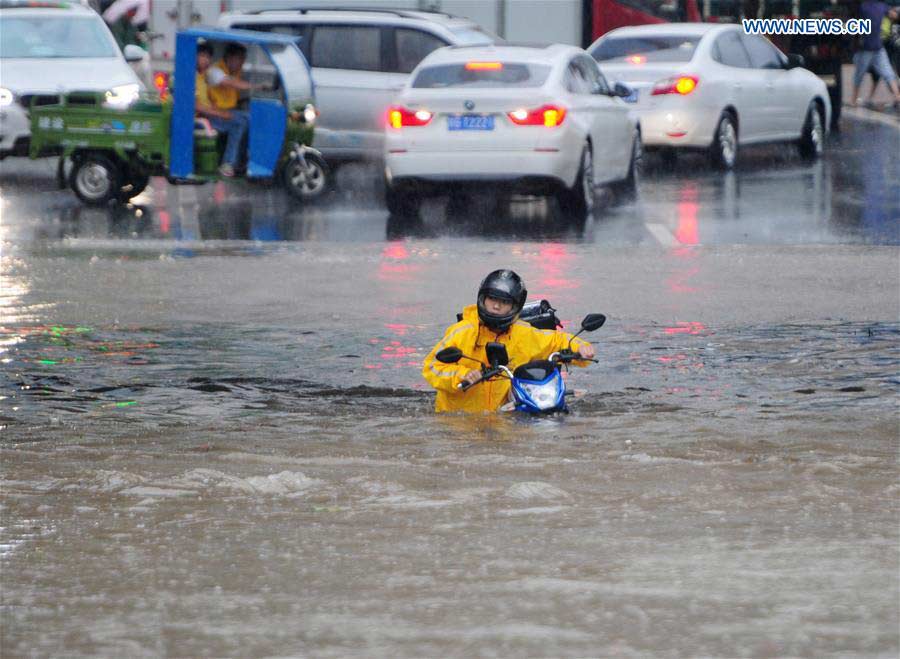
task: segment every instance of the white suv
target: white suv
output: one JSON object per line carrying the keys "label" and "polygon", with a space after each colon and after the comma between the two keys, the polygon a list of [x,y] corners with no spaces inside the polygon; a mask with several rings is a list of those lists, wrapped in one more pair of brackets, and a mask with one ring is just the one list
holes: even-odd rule
{"label": "white suv", "polygon": [[384,9],[309,9],[305,10],[273,10],[223,14],[219,20],[219,27],[268,31],[298,36],[302,50],[311,66],[320,116],[317,121],[314,144],[330,162],[382,158],[386,113],[394,97],[404,86],[410,73],[427,54],[443,46],[490,44],[501,40],[470,20],[436,12]]}
{"label": "white suv", "polygon": [[126,46],[124,56],[106,24],[92,8],[69,2],[0,0],[0,159],[10,155],[27,155],[30,136],[30,124],[27,110],[31,103],[56,102],[60,93],[71,91],[107,91],[108,102],[127,104],[144,88],[127,61],[142,58],[143,50],[136,46]]}

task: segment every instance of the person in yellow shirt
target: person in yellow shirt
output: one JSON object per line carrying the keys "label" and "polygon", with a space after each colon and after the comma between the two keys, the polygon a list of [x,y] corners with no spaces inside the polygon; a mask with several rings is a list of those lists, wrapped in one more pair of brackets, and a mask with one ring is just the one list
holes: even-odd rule
{"label": "person in yellow shirt", "polygon": [[241,92],[254,90],[258,87],[242,79],[242,71],[246,60],[247,50],[243,45],[236,43],[227,43],[223,57],[211,68],[211,78],[216,80],[209,90],[210,99],[215,107],[224,110],[237,111]]}
{"label": "person in yellow shirt", "polygon": [[197,72],[195,80],[195,111],[198,116],[206,118],[215,130],[228,134],[226,146],[219,172],[222,176],[231,177],[235,174],[235,167],[240,154],[240,146],[249,124],[246,114],[234,110],[218,108],[211,98],[211,88],[222,83],[222,70],[211,68],[213,53],[211,44],[203,42],[197,45]]}
{"label": "person in yellow shirt", "polygon": [[[436,353],[448,347],[457,347],[466,355],[487,364],[486,345],[490,342],[503,343],[507,349],[510,369],[533,360],[546,359],[552,354],[568,347],[573,335],[557,330],[539,330],[518,318],[527,297],[527,291],[521,278],[513,270],[492,271],[482,282],[478,291],[476,304],[464,308],[461,320],[448,328],[441,339],[424,360],[422,375],[436,390],[435,412],[465,411],[473,413],[498,410],[508,399],[511,383],[506,379],[491,380],[462,391],[458,387],[463,381],[473,385],[481,380],[481,370],[471,361],[445,364],[437,360]],[[589,342],[576,338],[572,342],[572,347],[583,359],[593,359],[596,351]],[[587,366],[587,361],[574,361],[577,366]]]}

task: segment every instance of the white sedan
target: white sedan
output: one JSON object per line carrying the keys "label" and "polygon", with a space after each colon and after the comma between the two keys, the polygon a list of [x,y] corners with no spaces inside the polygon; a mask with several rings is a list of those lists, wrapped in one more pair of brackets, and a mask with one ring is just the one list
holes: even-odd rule
{"label": "white sedan", "polygon": [[531,47],[496,45],[445,48],[432,52],[417,67],[388,113],[385,137],[386,203],[393,215],[416,214],[422,196],[470,189],[486,183],[490,190],[504,189],[525,194],[555,194],[566,214],[581,220],[593,210],[595,186],[612,182],[624,190],[633,189],[641,154],[640,127],[621,96],[629,90],[610,88],[594,60],[581,48],[562,45]]}
{"label": "white sedan", "polygon": [[126,106],[138,96],[143,86],[127,62],[139,62],[145,53],[139,46],[127,45],[123,54],[106,24],[94,10],[81,4],[62,2],[34,2],[3,0],[0,4],[0,157],[27,155],[30,141],[30,124],[28,109],[31,103],[41,104],[58,102],[60,93],[71,91],[105,91],[108,104]]}
{"label": "white sedan", "polygon": [[802,58],[784,55],[764,37],[745,34],[740,25],[688,24],[637,25],[613,30],[596,41],[588,50],[609,78],[625,83],[634,93],[629,99],[640,118],[644,144],[649,148],[708,149],[713,162],[723,168],[732,168],[736,162],[739,146],[773,141],[796,141],[803,157],[818,158],[822,152],[832,109],[824,81],[802,67]]}

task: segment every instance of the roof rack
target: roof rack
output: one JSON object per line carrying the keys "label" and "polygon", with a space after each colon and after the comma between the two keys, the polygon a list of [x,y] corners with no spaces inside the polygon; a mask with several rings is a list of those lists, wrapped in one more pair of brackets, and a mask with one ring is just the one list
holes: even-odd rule
{"label": "roof rack", "polygon": [[309,12],[365,12],[391,14],[399,17],[408,18],[416,18],[418,14],[430,14],[442,16],[449,18],[459,18],[458,16],[444,12],[426,9],[417,9],[411,10],[374,7],[337,7],[330,6],[326,7],[313,7],[277,8],[255,10],[243,13],[250,15],[259,15],[267,13],[286,12],[291,12],[295,11],[305,15]]}

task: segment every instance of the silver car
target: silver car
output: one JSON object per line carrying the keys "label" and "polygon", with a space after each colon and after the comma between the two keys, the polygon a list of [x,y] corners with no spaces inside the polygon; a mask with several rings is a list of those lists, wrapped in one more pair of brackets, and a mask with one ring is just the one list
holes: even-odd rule
{"label": "silver car", "polygon": [[144,53],[138,46],[127,46],[124,57],[109,29],[100,16],[90,8],[67,2],[49,2],[33,3],[0,0],[0,159],[10,155],[27,155],[30,136],[30,125],[27,109],[32,102],[56,102],[59,94],[68,91],[102,91],[107,93],[107,103],[126,105],[137,97],[143,86],[126,60],[140,59]]}
{"label": "silver car", "polygon": [[410,73],[426,55],[443,46],[489,44],[500,40],[469,20],[437,12],[381,9],[311,9],[307,10],[276,10],[222,14],[219,27],[259,30],[295,35],[300,38],[300,46],[311,66],[320,116],[317,121],[314,146],[331,162],[382,158],[386,112],[394,97],[405,85]]}

